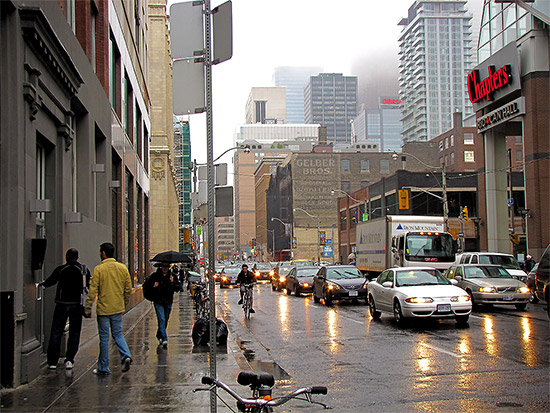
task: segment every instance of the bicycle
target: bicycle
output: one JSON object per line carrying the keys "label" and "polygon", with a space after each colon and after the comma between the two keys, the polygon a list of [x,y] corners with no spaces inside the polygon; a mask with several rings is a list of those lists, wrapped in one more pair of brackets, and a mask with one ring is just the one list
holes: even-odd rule
{"label": "bicycle", "polygon": [[252,307],[252,288],[256,284],[253,283],[249,284],[243,284],[244,290],[243,299],[243,303],[242,308],[243,306],[244,315],[246,319],[250,319],[250,310]]}
{"label": "bicycle", "polygon": [[209,301],[208,290],[206,284],[201,282],[195,284],[194,289],[193,302],[194,300],[194,309],[197,320],[204,317],[208,317],[209,311]]}
{"label": "bicycle", "polygon": [[[210,386],[206,388],[195,388],[192,392],[205,391],[214,392],[217,398],[232,412],[236,412],[216,391],[217,387],[221,388],[231,395],[237,402],[237,409],[241,412],[259,413],[264,412],[273,412],[273,408],[282,405],[292,399],[304,401],[321,406],[325,409],[332,409],[327,404],[312,400],[312,394],[327,394],[327,387],[323,386],[317,386],[301,388],[280,397],[272,398],[272,392],[275,381],[273,376],[268,373],[257,373],[250,371],[241,371],[237,378],[237,382],[243,386],[250,386],[252,393],[252,398],[242,398],[226,384],[211,377],[207,376],[202,377],[201,383]],[[305,397],[298,397],[303,395]]]}

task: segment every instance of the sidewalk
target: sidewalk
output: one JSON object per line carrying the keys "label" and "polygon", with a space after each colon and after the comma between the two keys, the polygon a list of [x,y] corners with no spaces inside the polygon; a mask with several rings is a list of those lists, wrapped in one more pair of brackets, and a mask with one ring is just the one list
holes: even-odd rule
{"label": "sidewalk", "polygon": [[[29,384],[15,389],[5,389],[1,391],[0,412],[84,412],[113,411],[138,412],[151,411],[210,412],[210,396],[208,392],[192,393],[193,389],[200,386],[202,375],[209,375],[209,348],[194,348],[191,336],[193,313],[190,296],[185,292],[175,295],[167,332],[169,337],[168,349],[159,348],[156,336],[156,316],[151,302],[145,300],[124,315],[123,328],[125,337],[132,354],[133,362],[129,372],[121,374],[119,354],[111,339],[110,363],[111,375],[98,377],[91,372],[96,367],[99,345],[95,318],[83,320],[80,349],[76,357],[74,369],[66,371],[61,358],[57,370],[50,370],[44,365],[40,376]],[[230,384],[234,384],[239,371],[246,368],[240,351],[234,341],[230,330],[227,347],[217,347],[217,378]],[[223,405],[218,404],[220,411],[224,411]]]}

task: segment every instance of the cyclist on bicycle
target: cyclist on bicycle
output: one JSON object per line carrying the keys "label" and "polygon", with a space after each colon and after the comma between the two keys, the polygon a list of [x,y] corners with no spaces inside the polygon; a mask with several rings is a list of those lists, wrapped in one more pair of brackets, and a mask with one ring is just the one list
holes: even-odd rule
{"label": "cyclist on bicycle", "polygon": [[[255,282],[255,278],[253,272],[249,271],[247,264],[243,264],[241,272],[237,275],[237,283],[240,287],[240,299],[238,305],[243,304],[243,297],[245,290],[245,284],[251,284]],[[256,313],[253,309],[253,299],[252,288],[250,291],[250,313]]]}

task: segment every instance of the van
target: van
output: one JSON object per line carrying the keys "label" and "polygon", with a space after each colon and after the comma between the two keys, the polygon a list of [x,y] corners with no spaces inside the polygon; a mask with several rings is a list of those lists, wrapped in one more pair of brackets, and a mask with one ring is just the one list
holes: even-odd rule
{"label": "van", "polygon": [[550,272],[550,243],[546,248],[542,255],[537,267],[535,277],[534,289],[534,293],[539,300],[546,302],[548,315],[550,319],[550,288],[549,284]]}
{"label": "van", "polygon": [[455,264],[489,264],[498,265],[506,269],[511,276],[525,283],[527,282],[527,275],[521,268],[519,264],[514,257],[510,254],[491,252],[465,252],[456,256]]}

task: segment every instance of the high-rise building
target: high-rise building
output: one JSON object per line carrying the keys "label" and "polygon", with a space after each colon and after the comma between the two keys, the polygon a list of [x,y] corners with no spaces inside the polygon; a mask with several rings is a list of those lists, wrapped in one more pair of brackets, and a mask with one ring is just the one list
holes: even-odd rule
{"label": "high-rise building", "polygon": [[253,87],[250,93],[246,104],[245,121],[248,124],[280,124],[286,122],[286,105],[285,88],[281,87]]}
{"label": "high-rise building", "polygon": [[426,141],[444,132],[452,127],[452,113],[461,112],[466,116],[472,113],[472,105],[468,98],[466,79],[473,66],[472,60],[473,48],[471,21],[472,15],[467,12],[465,0],[454,0],[428,1],[418,0],[409,8],[408,17],[402,19],[399,24],[403,26],[399,40],[400,50],[400,97],[403,101],[402,114],[403,129],[402,133],[404,142],[415,141]]}
{"label": "high-rise building", "polygon": [[311,76],[305,88],[304,93],[305,108],[304,109],[304,119],[305,123],[313,123],[320,124],[326,128],[327,136],[327,140],[337,143],[351,143],[351,121],[356,117],[357,113],[358,80],[356,76],[344,76],[340,73],[321,73],[316,76]]}
{"label": "high-rise building", "polygon": [[286,87],[286,122],[294,124],[304,124],[304,91],[305,85],[309,82],[309,78],[322,72],[322,68],[318,67],[290,67],[287,66],[274,68],[273,80],[275,87]]}
{"label": "high-rise building", "polygon": [[175,159],[174,164],[176,184],[177,188],[179,205],[178,224],[179,222],[179,250],[181,252],[190,250],[190,246],[186,244],[185,230],[191,223],[191,200],[190,195],[192,190],[191,185],[191,171],[188,166],[191,161],[191,153],[190,130],[189,121],[185,120],[180,120],[174,116],[174,155]]}
{"label": "high-rise building", "polygon": [[216,225],[216,244],[217,260],[223,260],[231,259],[234,257],[235,249],[235,234],[234,217],[215,217]]}

